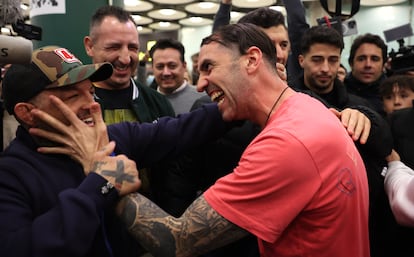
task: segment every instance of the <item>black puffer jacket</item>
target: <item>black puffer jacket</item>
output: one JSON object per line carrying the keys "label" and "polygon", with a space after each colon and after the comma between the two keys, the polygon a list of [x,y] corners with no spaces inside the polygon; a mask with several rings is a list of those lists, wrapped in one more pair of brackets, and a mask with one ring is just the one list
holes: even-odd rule
{"label": "black puffer jacket", "polygon": [[381,82],[386,78],[385,73],[376,81],[370,84],[365,84],[358,80],[350,72],[345,78],[344,83],[349,93],[359,96],[368,100],[371,104],[376,112],[377,112],[385,118],[385,114],[381,97],[379,93],[379,87]]}

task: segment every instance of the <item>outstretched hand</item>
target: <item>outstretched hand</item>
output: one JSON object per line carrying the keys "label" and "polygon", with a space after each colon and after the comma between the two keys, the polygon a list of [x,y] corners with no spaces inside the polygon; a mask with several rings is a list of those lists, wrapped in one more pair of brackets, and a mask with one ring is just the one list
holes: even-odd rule
{"label": "outstretched hand", "polygon": [[89,172],[91,170],[92,158],[94,154],[109,142],[106,126],[102,117],[100,105],[97,103],[92,103],[90,107],[90,112],[94,122],[94,126],[89,126],[77,117],[77,115],[64,103],[58,98],[52,95],[50,97],[53,104],[57,107],[70,124],[65,124],[45,112],[38,109],[34,109],[31,111],[34,116],[56,130],[54,131],[50,131],[38,128],[30,128],[29,132],[33,135],[44,138],[57,143],[57,146],[49,147],[39,147],[38,151],[42,153],[51,154],[64,154],[79,162],[83,167],[85,172]]}
{"label": "outstretched hand", "polygon": [[369,136],[371,128],[371,122],[365,114],[355,109],[347,108],[339,112],[333,108],[329,108],[341,121],[341,122],[348,132],[348,133],[352,138],[355,141],[359,140],[360,144],[365,144]]}

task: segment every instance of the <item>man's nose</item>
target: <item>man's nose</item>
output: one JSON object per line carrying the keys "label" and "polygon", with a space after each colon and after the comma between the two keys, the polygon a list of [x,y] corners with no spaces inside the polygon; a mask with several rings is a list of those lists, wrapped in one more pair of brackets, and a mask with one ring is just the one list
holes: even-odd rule
{"label": "man's nose", "polygon": [[119,61],[124,64],[129,64],[131,61],[131,55],[129,50],[124,48],[123,47],[120,51],[119,57]]}
{"label": "man's nose", "polygon": [[164,66],[162,70],[162,74],[165,75],[170,75],[172,73],[171,70],[168,66]]}

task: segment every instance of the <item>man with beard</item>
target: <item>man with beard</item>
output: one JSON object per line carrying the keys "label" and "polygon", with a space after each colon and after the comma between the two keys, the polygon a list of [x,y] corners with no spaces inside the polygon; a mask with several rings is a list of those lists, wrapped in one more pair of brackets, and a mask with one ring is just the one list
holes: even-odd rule
{"label": "man with beard", "polygon": [[301,53],[298,58],[299,63],[303,70],[303,75],[292,82],[291,86],[300,90],[307,90],[317,94],[321,98],[334,107],[340,109],[356,105],[360,105],[372,107],[368,101],[360,97],[353,95],[347,93],[346,89],[337,77],[338,69],[340,65],[341,55],[344,45],[342,36],[335,29],[324,26],[315,26],[306,31],[302,38]]}
{"label": "man with beard", "polygon": [[[158,256],[194,256],[237,240],[251,233],[257,237],[261,256],[368,256],[368,191],[364,166],[355,146],[342,126],[322,104],[307,95],[295,92],[277,75],[275,47],[267,35],[251,23],[239,23],[222,27],[203,40],[200,52],[198,91],[205,90],[212,100],[217,102],[224,120],[249,120],[263,129],[244,151],[237,166],[232,172],[218,180],[190,205],[181,217],[175,218],[162,211],[147,199],[138,194],[128,195],[119,207],[119,212],[132,234],[146,245],[147,249]],[[349,248],[351,238],[354,244]]]}

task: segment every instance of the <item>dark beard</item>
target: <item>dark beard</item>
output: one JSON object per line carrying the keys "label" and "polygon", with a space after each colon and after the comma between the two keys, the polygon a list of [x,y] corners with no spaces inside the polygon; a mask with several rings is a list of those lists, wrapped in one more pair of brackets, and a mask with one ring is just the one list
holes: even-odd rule
{"label": "dark beard", "polygon": [[311,87],[310,89],[315,92],[319,94],[323,93],[324,94],[328,92],[324,92],[330,87],[330,84],[333,84],[333,81],[330,83],[326,85],[321,85],[316,82],[312,77],[309,81],[310,87]]}

